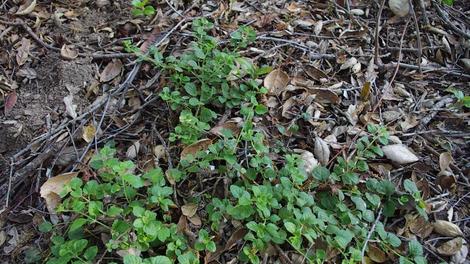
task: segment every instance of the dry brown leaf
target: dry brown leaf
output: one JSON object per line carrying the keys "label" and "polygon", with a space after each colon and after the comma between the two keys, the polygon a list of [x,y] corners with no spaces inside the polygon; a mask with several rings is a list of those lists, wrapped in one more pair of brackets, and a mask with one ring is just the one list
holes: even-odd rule
{"label": "dry brown leaf", "polygon": [[278,96],[282,93],[289,82],[289,75],[280,69],[277,69],[272,71],[265,77],[264,81],[264,85],[268,90],[269,94],[275,95]]}
{"label": "dry brown leaf", "polygon": [[315,67],[311,65],[307,65],[304,71],[308,76],[314,80],[319,81],[323,79],[328,79],[328,75],[324,72],[316,67]]}
{"label": "dry brown leaf", "polygon": [[59,194],[61,193],[65,186],[67,184],[80,173],[78,172],[71,172],[58,175],[49,179],[42,185],[40,189],[40,193],[41,197],[45,199],[47,209],[51,214],[55,214],[55,209],[60,202],[60,198]]}
{"label": "dry brown leaf", "polygon": [[452,156],[450,152],[445,152],[440,154],[439,159],[440,170],[441,172],[450,170],[449,167],[453,160]]}
{"label": "dry brown leaf", "polygon": [[323,23],[320,19],[315,25],[314,30],[315,35],[318,36],[321,32],[323,27]]}
{"label": "dry brown leaf", "polygon": [[107,82],[112,80],[118,76],[121,72],[123,67],[121,60],[117,59],[115,59],[108,63],[100,75],[100,82]]}
{"label": "dry brown leaf", "polygon": [[391,145],[383,146],[382,149],[386,157],[392,161],[393,161],[399,164],[406,164],[415,162],[419,160],[419,158],[413,153],[408,149],[408,147],[402,144],[393,144],[395,145]]}
{"label": "dry brown leaf", "polygon": [[322,165],[327,165],[329,160],[330,154],[330,150],[328,144],[324,140],[317,136],[315,139],[315,143],[314,152],[315,156],[319,161]]}
{"label": "dry brown leaf", "polygon": [[196,214],[194,215],[193,216],[188,218],[189,221],[195,226],[200,226],[202,225],[202,221],[200,217]]}
{"label": "dry brown leaf", "polygon": [[128,159],[135,159],[140,150],[140,143],[137,139],[127,150],[126,155]]}
{"label": "dry brown leaf", "polygon": [[308,89],[309,93],[315,95],[315,101],[316,101],[322,104],[326,104],[329,103],[333,104],[337,104],[341,101],[337,94],[333,91],[329,89],[319,88],[311,88],[313,89]]}
{"label": "dry brown leaf", "polygon": [[448,221],[442,220],[437,220],[433,223],[434,231],[437,233],[444,236],[454,237],[459,236],[463,236],[463,233],[459,227],[455,224]]}
{"label": "dry brown leaf", "polygon": [[437,248],[437,252],[441,255],[448,256],[452,256],[458,253],[461,249],[463,245],[463,240],[461,237],[457,237],[444,243],[440,246]]}
{"label": "dry brown leaf", "polygon": [[406,16],[410,12],[410,8],[408,0],[389,0],[389,6],[392,12],[396,15],[400,17],[402,17]]}
{"label": "dry brown leaf", "polygon": [[424,217],[417,215],[406,215],[405,217],[406,221],[406,225],[405,226],[414,234],[421,238],[425,238],[427,237],[432,233],[433,229],[433,225],[429,222],[424,219]]}
{"label": "dry brown leaf", "polygon": [[215,135],[221,136],[222,138],[223,134],[223,130],[226,130],[224,129],[231,131],[232,133],[235,137],[238,136],[241,130],[242,123],[242,119],[240,118],[233,118],[220,125],[218,125],[212,128],[209,132]]}
{"label": "dry brown leaf", "polygon": [[165,148],[163,145],[158,145],[153,147],[153,155],[155,156],[156,160],[158,160],[164,157],[165,157],[166,153]]}
{"label": "dry brown leaf", "polygon": [[464,244],[458,252],[452,256],[451,260],[451,264],[461,264],[465,263],[466,260],[468,255],[468,247],[464,240]]}
{"label": "dry brown leaf", "polygon": [[0,247],[3,245],[6,240],[6,235],[5,231],[1,230],[3,231],[0,231]]}
{"label": "dry brown leaf", "polygon": [[361,100],[366,101],[369,99],[370,92],[371,88],[371,84],[368,80],[367,82],[365,82],[361,90],[360,95]]}
{"label": "dry brown leaf", "polygon": [[192,217],[196,214],[198,206],[199,205],[192,203],[188,203],[190,204],[186,204],[182,206],[181,205],[181,210],[183,215],[188,217]]}
{"label": "dry brown leaf", "polygon": [[180,155],[181,160],[182,159],[189,154],[194,155],[198,152],[204,150],[206,150],[212,143],[212,141],[213,140],[205,138],[207,139],[202,139],[192,144],[185,147],[182,151]]}
{"label": "dry brown leaf", "polygon": [[19,7],[18,11],[14,14],[17,15],[26,15],[32,13],[36,6],[36,0],[31,0],[33,1],[27,1]]}
{"label": "dry brown leaf", "polygon": [[21,42],[19,43],[21,44],[17,50],[16,55],[16,61],[19,66],[21,66],[25,64],[28,58],[30,51],[31,46],[31,42],[30,40],[26,38],[22,38]]}
{"label": "dry brown leaf", "polygon": [[303,161],[302,168],[305,172],[307,175],[311,173],[314,168],[318,165],[318,161],[317,161],[312,153],[308,151],[300,149],[294,149],[294,152],[302,154],[301,155],[301,160]]}
{"label": "dry brown leaf", "polygon": [[348,59],[340,66],[340,70],[343,70],[348,69],[352,67],[358,63],[357,59],[354,57],[352,57]]}
{"label": "dry brown leaf", "polygon": [[94,139],[96,133],[96,129],[93,124],[90,124],[90,125],[83,127],[82,139],[86,142],[89,143]]}
{"label": "dry brown leaf", "polygon": [[67,114],[73,118],[74,120],[78,116],[76,112],[77,105],[74,105],[73,102],[73,95],[71,94],[65,97],[64,97],[63,101],[65,105]]}
{"label": "dry brown leaf", "polygon": [[385,253],[378,247],[372,243],[369,243],[368,248],[367,254],[368,256],[373,262],[378,263],[384,263],[388,258]]}
{"label": "dry brown leaf", "polygon": [[68,59],[73,59],[77,58],[79,54],[76,48],[71,45],[66,45],[64,44],[61,49],[60,53],[63,58]]}
{"label": "dry brown leaf", "polygon": [[7,115],[10,113],[17,101],[17,95],[16,91],[13,91],[7,95],[4,102],[4,114]]}

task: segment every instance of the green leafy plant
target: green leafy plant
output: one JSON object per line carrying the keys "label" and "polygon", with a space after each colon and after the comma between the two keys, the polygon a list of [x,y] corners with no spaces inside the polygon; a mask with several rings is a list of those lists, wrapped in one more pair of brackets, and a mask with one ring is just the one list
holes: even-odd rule
{"label": "green leafy plant", "polygon": [[457,106],[463,107],[470,108],[470,96],[464,94],[463,91],[454,88],[450,88],[446,90],[453,93],[453,94],[457,99]]}
{"label": "green leafy plant", "polygon": [[[213,26],[206,18],[193,21],[193,41],[189,49],[177,56],[165,55],[154,49],[141,59],[152,63],[161,70],[166,82],[160,96],[179,117],[169,137],[170,141],[190,145],[206,137],[220,113],[228,109],[239,115],[237,130],[223,129],[207,148],[185,155],[176,166],[166,169],[157,167],[144,172],[139,171],[133,162],[119,160],[112,144],[105,145],[92,159],[89,165],[97,177],[86,180],[74,178],[60,195],[64,199],[57,212],[68,215],[70,222],[63,228],[56,228],[45,222],[39,227],[40,231],[53,234],[53,244],[48,263],[86,263],[94,261],[99,247],[111,253],[119,252],[139,252],[123,256],[123,263],[170,263],[197,264],[201,256],[217,250],[221,229],[236,223],[244,230],[243,246],[239,251],[239,259],[244,262],[261,263],[261,257],[270,247],[277,246],[296,252],[308,263],[322,263],[327,261],[327,256],[334,256],[343,263],[354,263],[363,261],[362,249],[371,241],[381,250],[397,255],[402,263],[425,263],[419,241],[409,241],[407,256],[401,255],[402,240],[385,227],[387,219],[394,216],[397,209],[409,203],[414,203],[419,213],[425,216],[425,204],[417,187],[411,180],[405,180],[402,188],[390,181],[379,178],[370,171],[368,162],[383,156],[382,146],[388,144],[389,134],[383,126],[368,125],[362,136],[355,141],[349,152],[331,161],[328,166],[317,166],[307,172],[304,167],[305,161],[287,147],[272,144],[263,131],[255,126],[255,119],[264,115],[268,109],[258,100],[267,90],[255,80],[270,71],[270,67],[258,67],[237,52],[255,39],[254,31],[248,27],[243,27],[231,34],[231,41],[221,48],[217,40],[209,34]],[[204,204],[204,221],[201,228],[190,237],[174,222],[182,215],[173,198],[175,186],[213,174],[227,181],[227,192],[199,194],[189,198]],[[126,43],[128,51],[139,52],[131,43]],[[103,242],[95,238],[104,233],[107,239]]]}
{"label": "green leafy plant", "polygon": [[453,6],[454,2],[454,0],[442,0],[442,4],[443,2],[444,4],[449,6]]}
{"label": "green leafy plant", "polygon": [[133,16],[151,16],[155,14],[155,9],[153,6],[149,5],[148,4],[149,0],[132,0],[131,5],[132,3],[133,8],[132,8],[131,12]]}

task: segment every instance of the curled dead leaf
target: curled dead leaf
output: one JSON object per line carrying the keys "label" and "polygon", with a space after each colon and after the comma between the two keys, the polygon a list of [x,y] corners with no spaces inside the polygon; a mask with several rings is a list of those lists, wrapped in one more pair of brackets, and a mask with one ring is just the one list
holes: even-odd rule
{"label": "curled dead leaf", "polygon": [[67,96],[63,99],[65,105],[67,114],[74,119],[78,116],[76,112],[77,105],[74,105],[73,102],[73,95],[71,94]]}
{"label": "curled dead leaf", "polygon": [[49,179],[42,185],[40,189],[40,193],[41,197],[45,199],[47,209],[51,214],[55,214],[55,209],[61,200],[59,195],[63,190],[66,184],[67,184],[80,173],[77,172],[71,172],[58,175]]}
{"label": "curled dead leaf", "polygon": [[440,246],[437,248],[437,252],[441,255],[448,256],[452,256],[458,253],[461,249],[463,245],[463,240],[461,237],[457,237],[444,243]]}
{"label": "curled dead leaf", "polygon": [[73,59],[77,58],[79,54],[77,50],[71,45],[66,45],[64,44],[61,49],[60,53],[63,58],[68,59]]}
{"label": "curled dead leaf", "polygon": [[393,144],[395,145],[391,145],[383,146],[382,149],[386,157],[391,160],[399,164],[406,164],[415,162],[419,160],[419,159],[415,154],[410,151],[408,147],[402,144]]}
{"label": "curled dead leaf", "polygon": [[289,82],[289,75],[280,69],[277,69],[272,71],[265,77],[264,81],[264,85],[268,90],[269,94],[275,95],[277,96],[281,94],[282,93]]}
{"label": "curled dead leaf", "polygon": [[207,149],[212,143],[212,141],[213,140],[205,138],[207,139],[202,139],[192,144],[185,147],[182,151],[180,155],[180,157],[182,160],[185,156],[190,155],[194,155],[198,152],[203,150],[207,150]]}
{"label": "curled dead leaf", "polygon": [[370,259],[375,263],[384,263],[388,258],[384,251],[383,251],[373,243],[371,243],[368,245],[368,249],[367,254]]}
{"label": "curled dead leaf", "polygon": [[16,57],[16,61],[19,66],[21,66],[25,64],[28,58],[30,52],[31,46],[31,42],[30,40],[26,38],[22,38],[20,43],[21,45],[17,48]]}
{"label": "curled dead leaf", "polygon": [[315,95],[315,101],[316,101],[322,104],[328,104],[326,103],[334,104],[338,104],[340,101],[340,99],[337,94],[333,91],[329,89],[319,88],[315,88],[311,89],[308,89],[308,90],[311,94]]}
{"label": "curled dead leaf", "polygon": [[193,203],[189,203],[182,206],[181,205],[181,210],[183,215],[189,217],[193,217],[196,213],[197,211],[198,205]]}
{"label": "curled dead leaf", "polygon": [[242,123],[242,119],[240,118],[233,118],[222,124],[216,126],[212,128],[209,132],[215,135],[221,136],[222,138],[223,134],[223,131],[226,130],[231,131],[231,132],[233,136],[238,136],[241,130]]}
{"label": "curled dead leaf", "polygon": [[322,139],[320,137],[316,137],[315,139],[315,143],[314,152],[315,156],[319,161],[322,165],[327,165],[329,160],[330,154],[330,150],[327,142],[326,142]]}
{"label": "curled dead leaf", "polygon": [[468,255],[468,246],[467,246],[465,241],[464,240],[464,244],[458,252],[452,256],[451,261],[452,264],[461,264],[465,263],[466,260]]}
{"label": "curled dead leaf", "polygon": [[389,0],[389,6],[392,12],[396,15],[400,17],[402,17],[406,16],[410,12],[410,8],[408,0]]}
{"label": "curled dead leaf", "polygon": [[14,14],[17,15],[27,15],[31,13],[35,9],[36,5],[36,0],[31,0],[33,1],[27,1],[19,7],[18,11]]}
{"label": "curled dead leaf", "polygon": [[139,153],[140,147],[140,142],[137,140],[128,148],[126,154],[127,158],[132,159],[136,158],[138,153]]}
{"label": "curled dead leaf", "polygon": [[427,237],[432,233],[433,229],[433,225],[429,222],[424,219],[424,217],[417,215],[406,215],[405,217],[406,221],[406,225],[405,226],[414,234],[421,238],[425,238]]}
{"label": "curled dead leaf", "polygon": [[17,95],[16,91],[13,91],[7,95],[4,102],[4,111],[5,115],[8,115],[10,113],[17,101]]}
{"label": "curled dead leaf", "polygon": [[437,233],[444,236],[455,237],[459,236],[463,236],[463,233],[459,227],[455,224],[448,221],[442,220],[437,220],[433,223],[434,231]]}
{"label": "curled dead leaf", "polygon": [[93,124],[90,124],[90,125],[83,127],[82,138],[85,142],[89,143],[94,139],[96,131],[96,129]]}
{"label": "curled dead leaf", "polygon": [[121,60],[117,59],[115,59],[108,63],[100,75],[100,82],[107,82],[112,80],[118,76],[121,72],[123,67]]}
{"label": "curled dead leaf", "polygon": [[305,172],[307,175],[311,173],[314,168],[318,165],[318,161],[317,161],[312,153],[308,151],[300,149],[294,149],[294,152],[302,154],[301,155],[301,160],[303,161],[302,168]]}
{"label": "curled dead leaf", "polygon": [[450,170],[450,164],[451,164],[453,160],[452,156],[450,152],[445,152],[440,154],[439,159],[440,170],[441,172],[445,171]]}

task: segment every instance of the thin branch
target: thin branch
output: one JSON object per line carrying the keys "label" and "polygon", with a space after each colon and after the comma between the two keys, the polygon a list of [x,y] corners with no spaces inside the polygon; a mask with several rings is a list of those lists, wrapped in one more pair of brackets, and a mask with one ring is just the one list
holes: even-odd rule
{"label": "thin branch", "polygon": [[372,235],[375,230],[376,226],[382,215],[382,208],[380,208],[380,209],[371,229],[370,229],[363,246],[361,252],[362,260],[364,256],[367,246],[368,243]]}
{"label": "thin branch", "polygon": [[379,41],[380,23],[382,12],[384,8],[386,0],[383,0],[378,12],[377,17],[377,19],[375,31],[375,44],[374,63],[377,65],[379,65],[379,48],[380,46]]}

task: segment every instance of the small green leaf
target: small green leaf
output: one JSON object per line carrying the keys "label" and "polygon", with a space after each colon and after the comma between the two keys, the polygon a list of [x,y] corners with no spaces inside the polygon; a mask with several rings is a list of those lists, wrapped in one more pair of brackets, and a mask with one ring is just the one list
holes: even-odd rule
{"label": "small green leaf", "polygon": [[155,12],[155,11],[154,7],[149,5],[150,6],[145,6],[144,10],[143,11],[146,16],[150,16],[154,14]]}
{"label": "small green leaf", "polygon": [[72,222],[72,223],[69,228],[69,232],[73,232],[77,230],[87,223],[88,221],[86,219],[82,218],[78,218],[76,219]]}
{"label": "small green leaf", "polygon": [[287,221],[285,221],[284,224],[285,227],[287,231],[288,231],[293,234],[295,233],[297,229],[294,223]]}
{"label": "small green leaf", "polygon": [[325,167],[321,166],[318,166],[314,168],[312,172],[315,179],[316,179],[320,181],[327,181],[330,175],[330,171]]}
{"label": "small green leaf", "polygon": [[128,183],[133,187],[137,189],[143,187],[144,185],[144,181],[139,177],[135,175],[129,174],[124,174],[122,177],[124,181]]}
{"label": "small green leaf", "polygon": [[351,241],[354,236],[354,235],[351,231],[347,230],[338,230],[337,234],[336,232],[335,240],[342,249],[345,249],[347,246]]}
{"label": "small green leaf", "polygon": [[83,257],[87,260],[91,261],[92,260],[96,257],[98,251],[98,247],[96,246],[92,246],[90,247],[84,252]]}
{"label": "small green leaf", "polygon": [[49,221],[46,221],[42,222],[39,226],[39,231],[43,233],[46,233],[51,231],[53,227],[53,226]]}

